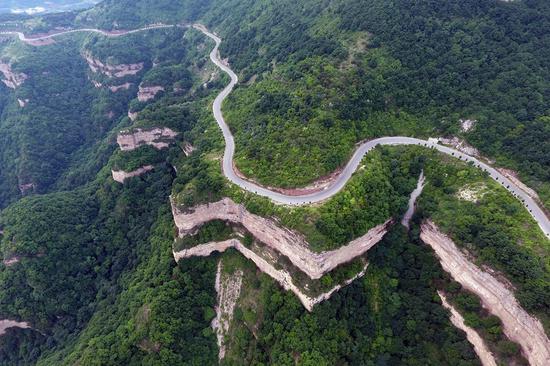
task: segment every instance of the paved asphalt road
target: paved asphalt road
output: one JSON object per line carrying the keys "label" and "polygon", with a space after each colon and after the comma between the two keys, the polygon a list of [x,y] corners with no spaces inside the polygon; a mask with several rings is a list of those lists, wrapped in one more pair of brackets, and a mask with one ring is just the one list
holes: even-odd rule
{"label": "paved asphalt road", "polygon": [[[244,189],[266,197],[279,204],[296,205],[304,205],[318,202],[328,199],[340,191],[357,169],[364,155],[376,147],[382,145],[417,145],[435,149],[445,154],[470,162],[475,166],[487,172],[491,178],[500,183],[521,201],[539,225],[546,236],[550,238],[550,221],[543,211],[529,195],[495,169],[473,157],[451,148],[433,142],[415,138],[400,136],[384,137],[375,139],[362,143],[357,149],[341,173],[334,182],[324,189],[315,193],[293,196],[273,191],[242,178],[236,174],[233,164],[233,160],[235,149],[234,137],[224,119],[221,109],[223,101],[231,92],[238,81],[237,75],[225,64],[220,60],[219,47],[222,39],[210,32],[202,24],[196,24],[192,26],[216,42],[210,54],[211,61],[229,75],[232,80],[215,99],[213,106],[213,113],[216,120],[223,133],[226,144],[223,160],[223,173],[230,181]],[[153,25],[142,28],[118,33],[112,33],[97,29],[77,29],[44,36],[28,38],[20,32],[0,32],[0,34],[10,34],[17,35],[21,41],[43,40],[77,32],[92,32],[110,36],[120,36],[147,30],[162,28],[173,27],[173,25]]]}

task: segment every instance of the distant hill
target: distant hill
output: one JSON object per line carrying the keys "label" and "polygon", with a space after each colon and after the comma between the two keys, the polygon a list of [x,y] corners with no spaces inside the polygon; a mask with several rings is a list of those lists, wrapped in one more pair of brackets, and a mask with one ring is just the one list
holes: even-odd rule
{"label": "distant hill", "polygon": [[0,13],[24,13],[30,15],[51,12],[56,12],[88,8],[100,2],[99,0],[53,0],[49,1],[41,0],[9,0],[4,2],[4,0],[0,6]]}

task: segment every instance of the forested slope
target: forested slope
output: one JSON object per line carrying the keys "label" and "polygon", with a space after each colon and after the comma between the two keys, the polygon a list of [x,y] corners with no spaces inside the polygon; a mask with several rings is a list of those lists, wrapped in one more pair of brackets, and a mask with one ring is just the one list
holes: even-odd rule
{"label": "forested slope", "polygon": [[[210,325],[216,310],[214,282],[217,261],[244,271],[243,285],[229,333],[225,365],[383,365],[414,364],[479,365],[479,361],[464,334],[453,327],[436,294],[442,289],[482,334],[502,362],[523,364],[518,348],[503,335],[501,323],[482,309],[477,298],[452,282],[417,236],[423,218],[433,219],[480,263],[494,267],[510,280],[522,305],[548,325],[549,244],[522,205],[480,171],[422,148],[384,148],[371,152],[342,192],[323,204],[298,208],[281,207],[230,185],[219,170],[224,141],[211,114],[211,102],[228,80],[207,59],[213,44],[198,31],[176,28],[150,31],[114,38],[83,34],[65,35],[48,46],[32,47],[7,36],[0,39],[0,61],[28,77],[15,90],[0,82],[0,299],[0,317],[29,322],[33,329],[10,329],[0,340],[0,364],[10,365],[209,365],[218,363],[215,335]],[[468,141],[499,165],[515,169],[548,205],[550,198],[550,122],[548,102],[550,91],[550,6],[544,0],[503,1],[315,0],[290,1],[214,0],[108,0],[85,12],[38,17],[0,17],[1,29],[19,29],[36,34],[60,26],[128,30],[152,23],[203,23],[223,37],[221,54],[239,75],[240,83],[222,108],[237,142],[236,165],[246,176],[276,187],[304,186],[344,165],[359,140],[388,135],[457,136]],[[337,248],[391,217],[398,222],[421,170],[427,175],[427,185],[410,233],[397,226],[366,257],[370,263],[365,276],[308,313],[295,298],[234,251],[208,258],[173,261],[172,250],[176,234],[168,198],[187,208],[229,196],[255,214],[270,217],[305,236],[317,251]],[[162,150],[149,145],[124,152],[115,141],[119,131],[146,131],[165,127],[176,133]],[[205,240],[220,240],[233,229],[218,221],[198,233]],[[130,172],[150,164],[153,168],[144,175],[114,183],[110,169]],[[143,87],[157,88],[152,98],[137,98]],[[477,120],[470,131],[461,130],[461,119]],[[471,202],[463,198],[464,190],[481,194]]]}

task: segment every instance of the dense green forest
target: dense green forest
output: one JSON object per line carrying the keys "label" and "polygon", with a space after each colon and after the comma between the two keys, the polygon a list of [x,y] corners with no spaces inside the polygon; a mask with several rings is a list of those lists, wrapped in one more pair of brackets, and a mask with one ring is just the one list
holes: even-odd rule
{"label": "dense green forest", "polygon": [[[521,203],[478,169],[420,147],[381,148],[371,151],[343,190],[325,203],[288,208],[241,190],[224,179],[219,165],[225,143],[210,111],[213,98],[229,79],[208,61],[212,42],[199,32],[179,27],[110,38],[88,34],[69,34],[44,47],[27,46],[11,36],[0,36],[0,62],[29,77],[13,90],[0,82],[0,318],[29,322],[32,329],[11,328],[0,339],[0,365],[217,365],[218,349],[211,325],[217,301],[214,286],[217,262],[223,260],[225,271],[244,270],[243,287],[227,339],[226,365],[477,365],[481,364],[464,333],[453,326],[436,293],[440,289],[483,337],[502,364],[525,364],[516,345],[503,336],[501,320],[487,313],[474,295],[460,288],[441,268],[431,250],[418,239],[421,220],[431,218],[479,263],[492,266],[512,282],[521,305],[550,328],[550,245]],[[91,27],[119,30],[155,23],[174,24],[203,23],[224,38],[220,51],[239,75],[240,82],[223,107],[237,146],[236,165],[246,175],[266,184],[281,187],[303,186],[342,167],[359,141],[386,135],[456,136],[467,141],[500,166],[511,168],[550,206],[550,4],[543,0],[508,2],[493,0],[298,0],[106,0],[88,11],[32,16],[0,15],[0,30],[21,30],[32,34],[48,32],[58,27]],[[314,251],[335,249],[392,217],[396,223],[386,237],[365,255],[370,264],[365,275],[307,313],[298,300],[235,251],[175,262],[172,255],[176,232],[170,210],[170,197],[184,208],[229,197],[256,214],[275,219],[283,226],[303,234]],[[168,127],[179,133],[166,150],[145,146],[121,152],[114,140],[121,129]],[[234,235],[234,229],[219,220],[203,226],[196,236],[176,242],[176,249]],[[409,233],[398,223],[422,170],[428,179]],[[93,72],[86,57],[111,65],[144,65],[137,73],[114,78],[103,72]],[[132,171],[149,164],[156,169],[120,184],[112,181],[110,169]],[[137,99],[139,86],[161,86],[164,90],[149,101]],[[324,282],[339,276],[357,264],[353,262],[324,277]],[[471,131],[460,130],[460,119],[477,120]],[[191,144],[195,150],[189,155],[182,150]],[[108,89],[129,83],[115,92]]]}

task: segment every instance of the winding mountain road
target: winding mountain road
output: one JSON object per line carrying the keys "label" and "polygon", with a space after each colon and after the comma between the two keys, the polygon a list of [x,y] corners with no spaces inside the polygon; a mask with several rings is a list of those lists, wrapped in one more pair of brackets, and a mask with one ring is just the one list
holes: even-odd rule
{"label": "winding mountain road", "polygon": [[168,25],[159,24],[155,25],[151,25],[144,27],[132,30],[124,31],[116,32],[118,31],[108,31],[92,28],[85,28],[69,30],[36,37],[27,37],[24,33],[16,31],[4,31],[0,32],[0,35],[17,35],[20,41],[24,42],[43,41],[55,38],[64,35],[76,33],[96,33],[108,37],[118,37],[149,30],[167,28],[172,28],[177,26],[175,25]]}
{"label": "winding mountain road", "polygon": [[[233,183],[246,190],[268,198],[276,203],[291,205],[304,205],[323,201],[333,196],[341,190],[357,169],[364,155],[378,146],[416,145],[434,149],[440,152],[471,163],[475,166],[487,172],[491,178],[503,185],[506,189],[522,202],[547,237],[550,237],[550,220],[531,196],[491,166],[459,151],[439,144],[435,142],[409,137],[401,136],[383,137],[364,142],[358,147],[345,167],[332,183],[321,191],[300,195],[289,195],[274,191],[242,178],[236,172],[233,161],[235,150],[234,138],[224,118],[221,110],[223,102],[238,82],[238,78],[234,71],[220,59],[219,49],[222,39],[210,31],[203,25],[195,23],[192,27],[200,31],[215,42],[215,46],[210,53],[210,59],[218,67],[230,76],[231,81],[216,97],[213,104],[213,114],[223,134],[225,141],[225,148],[222,167],[224,175]],[[109,37],[116,37],[154,29],[175,27],[179,25],[168,25],[158,24],[127,31],[114,32],[91,28],[76,29],[37,37],[28,37],[20,32],[0,32],[0,34],[15,35],[23,42],[41,41],[69,34],[83,32],[97,33]]]}
{"label": "winding mountain road", "polygon": [[223,134],[225,141],[225,148],[222,165],[224,174],[230,181],[244,189],[254,193],[268,198],[277,203],[291,205],[304,205],[319,202],[330,198],[341,190],[357,169],[364,155],[378,146],[391,145],[416,145],[434,149],[440,152],[467,162],[471,162],[475,166],[487,172],[491,178],[500,183],[509,191],[522,202],[536,221],[546,236],[550,238],[550,220],[538,205],[535,200],[511,181],[491,166],[459,151],[434,142],[410,137],[401,136],[383,137],[364,142],[356,150],[343,170],[330,185],[321,191],[302,195],[289,195],[274,191],[242,178],[236,173],[233,161],[235,150],[234,138],[224,118],[221,110],[223,102],[238,82],[238,78],[232,69],[221,60],[219,52],[219,47],[221,43],[221,38],[207,30],[203,25],[195,24],[194,28],[200,31],[215,42],[215,46],[210,53],[210,59],[218,67],[230,76],[231,81],[219,94],[215,99],[213,105],[213,114]]}

